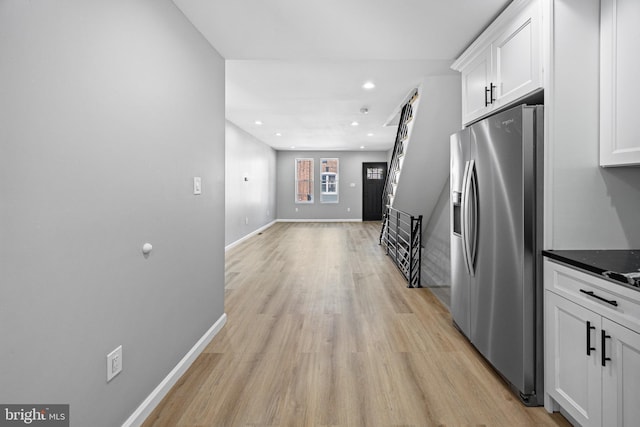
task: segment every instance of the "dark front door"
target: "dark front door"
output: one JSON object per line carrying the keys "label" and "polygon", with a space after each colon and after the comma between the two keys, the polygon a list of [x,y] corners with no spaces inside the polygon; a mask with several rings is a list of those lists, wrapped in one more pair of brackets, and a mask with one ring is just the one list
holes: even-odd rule
{"label": "dark front door", "polygon": [[362,197],[363,201],[362,218],[363,221],[378,221],[382,219],[382,214],[383,210],[382,201],[384,187],[387,171],[387,162],[380,162],[378,163],[363,163],[362,174],[363,172],[363,192]]}

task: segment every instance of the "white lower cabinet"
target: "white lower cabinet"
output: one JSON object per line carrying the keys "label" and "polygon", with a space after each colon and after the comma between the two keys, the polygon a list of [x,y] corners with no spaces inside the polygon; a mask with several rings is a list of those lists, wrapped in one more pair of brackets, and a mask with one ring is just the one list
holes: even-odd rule
{"label": "white lower cabinet", "polygon": [[[581,426],[640,426],[640,334],[610,319],[609,314],[617,320],[616,312],[630,304],[628,289],[621,295],[604,293],[607,288],[619,286],[597,278],[545,260],[545,406],[548,411],[559,410],[558,405]],[[610,302],[599,301],[598,296]],[[597,295],[594,299],[588,292]],[[575,299],[571,296],[576,291]]]}
{"label": "white lower cabinet", "polygon": [[[600,425],[601,415],[602,376],[598,356],[595,350],[596,331],[600,329],[601,318],[589,310],[549,291],[545,291],[545,317],[548,321],[545,330],[546,353],[545,368],[545,391],[577,421],[582,425]],[[587,353],[588,339],[591,350]]]}
{"label": "white lower cabinet", "polygon": [[602,369],[603,373],[602,380],[602,400],[603,404],[602,415],[602,426],[640,426],[640,334],[633,331],[603,317],[602,330],[609,338],[605,340],[603,348],[606,357],[610,359]]}

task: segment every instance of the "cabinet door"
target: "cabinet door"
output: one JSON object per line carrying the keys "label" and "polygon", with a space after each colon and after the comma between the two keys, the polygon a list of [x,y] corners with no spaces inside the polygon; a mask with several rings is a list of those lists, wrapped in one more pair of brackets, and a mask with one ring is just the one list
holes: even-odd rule
{"label": "cabinet door", "polygon": [[[573,417],[582,426],[599,426],[601,422],[601,383],[600,344],[597,340],[601,322],[601,316],[550,291],[545,291],[545,391]],[[589,342],[591,349],[587,356],[587,346]]]}
{"label": "cabinet door", "polygon": [[636,0],[601,0],[601,38],[600,131],[600,165],[605,166],[640,165],[640,140],[637,136],[636,126],[638,119],[637,101],[640,96],[640,80],[637,73],[640,68],[640,58],[637,51],[638,40],[640,40],[640,2]]}
{"label": "cabinet door", "polygon": [[462,95],[463,123],[467,124],[481,116],[490,110],[491,106],[490,101],[490,94],[487,90],[490,84],[491,68],[491,49],[487,46],[468,66],[462,73]]}
{"label": "cabinet door", "polygon": [[495,107],[500,107],[528,94],[542,86],[541,48],[540,33],[540,2],[535,1],[516,18],[513,22],[493,44],[493,55],[495,63],[493,82],[496,86],[495,93]]}
{"label": "cabinet door", "polygon": [[637,426],[640,418],[640,334],[633,331],[603,317],[602,330],[606,335],[604,349],[606,357],[610,358],[602,369],[603,375],[603,426]]}

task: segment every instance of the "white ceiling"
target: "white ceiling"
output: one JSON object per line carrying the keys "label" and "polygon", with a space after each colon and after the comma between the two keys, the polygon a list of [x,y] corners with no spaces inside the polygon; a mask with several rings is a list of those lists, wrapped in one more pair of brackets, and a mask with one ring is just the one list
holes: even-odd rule
{"label": "white ceiling", "polygon": [[[226,118],[275,149],[318,150],[373,150],[389,150],[393,145],[396,127],[383,127],[407,94],[427,76],[454,73],[448,68],[452,62],[511,0],[174,0],[175,3],[226,60]],[[367,91],[361,87],[365,81],[373,81],[377,87]],[[362,107],[368,107],[369,114],[359,113]],[[358,121],[360,126],[351,126],[352,121]],[[255,124],[256,119],[264,123],[260,126]]]}

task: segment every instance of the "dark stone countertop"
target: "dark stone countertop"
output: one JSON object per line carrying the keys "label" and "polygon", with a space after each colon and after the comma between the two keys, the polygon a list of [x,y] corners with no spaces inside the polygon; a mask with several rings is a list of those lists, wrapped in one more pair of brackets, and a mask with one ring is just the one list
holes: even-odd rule
{"label": "dark stone countertop", "polygon": [[632,250],[546,250],[541,253],[551,259],[562,262],[577,268],[587,271],[640,290],[640,249]]}

